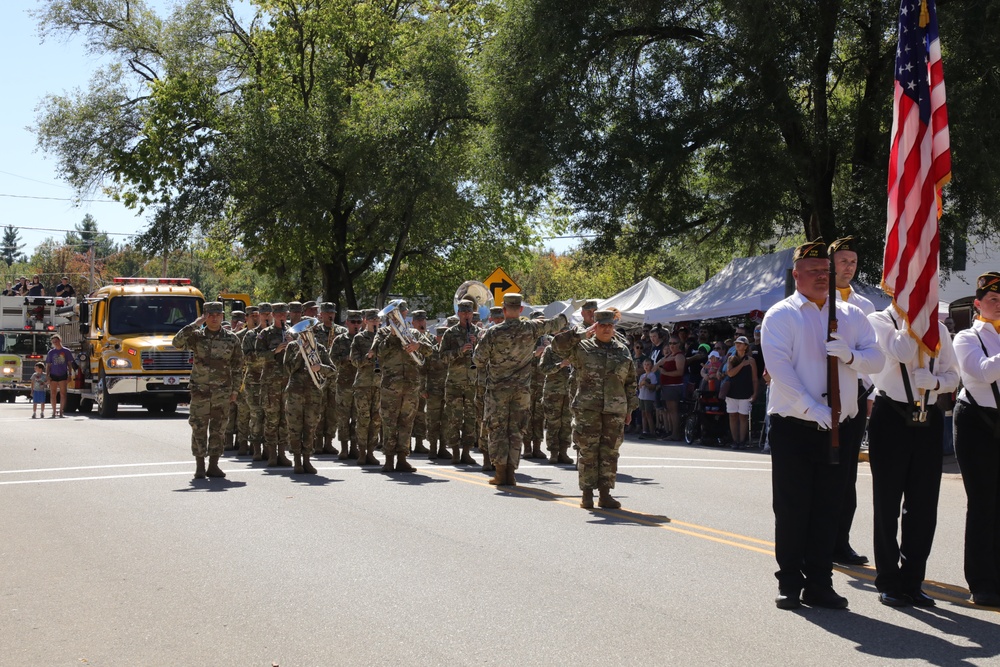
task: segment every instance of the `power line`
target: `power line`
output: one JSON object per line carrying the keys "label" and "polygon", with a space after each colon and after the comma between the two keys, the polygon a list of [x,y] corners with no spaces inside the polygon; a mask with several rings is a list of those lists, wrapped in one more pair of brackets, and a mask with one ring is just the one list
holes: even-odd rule
{"label": "power line", "polygon": [[[0,229],[5,229],[9,226],[19,230],[40,231],[68,233],[75,233],[80,235],[89,234],[96,236],[104,235],[111,236],[116,236],[131,237],[136,235],[136,233],[120,233],[100,231],[72,229],[44,228],[15,225],[0,225]],[[87,239],[82,239],[82,242],[86,242]]]}
{"label": "power line", "polygon": [[2,174],[45,185],[52,187],[56,187],[64,189],[72,189],[70,186],[62,184],[52,183],[28,177],[18,174],[10,172],[4,170],[0,170],[0,174]]}
{"label": "power line", "polygon": [[0,193],[0,197],[38,200],[61,201],[76,203],[119,203],[114,200],[106,199],[65,198],[43,196],[21,195],[9,194],[5,193]]}

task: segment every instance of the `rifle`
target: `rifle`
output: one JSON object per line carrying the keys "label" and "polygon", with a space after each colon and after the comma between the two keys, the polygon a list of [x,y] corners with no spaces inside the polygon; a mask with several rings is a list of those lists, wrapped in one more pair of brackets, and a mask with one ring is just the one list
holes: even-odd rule
{"label": "rifle", "polygon": [[[841,410],[839,371],[839,361],[837,357],[827,355],[827,390],[828,404],[831,410],[831,424],[829,454],[829,464],[839,464],[839,425]],[[832,340],[832,334],[836,333],[838,329],[836,302],[836,276],[834,263],[831,259],[830,266],[829,291],[828,298],[828,334],[827,341]]]}

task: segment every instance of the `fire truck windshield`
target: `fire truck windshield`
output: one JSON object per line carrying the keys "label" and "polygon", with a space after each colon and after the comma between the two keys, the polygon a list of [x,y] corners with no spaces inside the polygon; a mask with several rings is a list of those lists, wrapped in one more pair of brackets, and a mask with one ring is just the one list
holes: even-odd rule
{"label": "fire truck windshield", "polygon": [[109,305],[109,334],[118,336],[136,334],[170,334],[178,332],[181,328],[197,319],[199,299],[195,297],[132,295],[112,298]]}

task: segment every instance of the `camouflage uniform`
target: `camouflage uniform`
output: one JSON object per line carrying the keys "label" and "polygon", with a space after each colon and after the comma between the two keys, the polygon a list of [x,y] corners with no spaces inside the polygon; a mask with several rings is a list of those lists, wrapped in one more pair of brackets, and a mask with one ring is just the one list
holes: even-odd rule
{"label": "camouflage uniform", "polygon": [[224,453],[224,436],[227,426],[231,397],[238,391],[239,375],[243,362],[243,357],[239,341],[235,335],[224,329],[213,332],[192,322],[180,330],[173,339],[172,344],[176,349],[193,351],[193,363],[190,378],[190,400],[189,423],[192,428],[191,446],[193,456],[201,458],[206,456],[217,457]]}
{"label": "camouflage uniform", "polygon": [[[420,387],[418,391],[418,404],[413,426],[412,433],[414,440],[414,453],[429,454],[430,450],[423,445],[423,441],[427,439],[426,412],[427,408],[426,391],[427,372],[426,364],[420,368]],[[425,310],[415,310],[410,313],[414,328],[410,331],[416,338],[434,348],[435,344],[434,337],[426,331],[421,331],[415,327],[418,321],[426,322],[427,317]]]}
{"label": "camouflage uniform", "polygon": [[[476,348],[474,359],[480,373],[486,373],[485,413],[488,423],[489,455],[494,465],[517,469],[529,411],[530,393],[528,389],[532,370],[536,342],[540,336],[556,332],[566,325],[566,317],[561,314],[551,320],[535,320],[523,321],[518,318],[509,318],[487,331]],[[521,296],[508,293],[505,297],[505,306],[521,306]]]}
{"label": "camouflage uniform", "polygon": [[[336,454],[340,453],[332,445],[337,429],[337,397],[338,383],[332,379],[324,385],[319,406],[319,425],[316,430],[314,446],[314,452],[319,453]],[[321,322],[312,328],[315,341],[326,350],[330,349],[332,340],[337,335],[334,329],[337,325],[329,328]],[[332,306],[324,303],[320,308],[328,308]]]}
{"label": "camouflage uniform", "polygon": [[[524,440],[524,458],[545,458],[541,451],[541,447],[544,437],[544,430],[545,416],[542,401],[542,397],[545,380],[545,374],[539,367],[540,358],[536,357],[532,367],[530,387],[530,411]],[[536,350],[547,343],[547,338],[543,337],[536,344]]]}
{"label": "camouflage uniform", "polygon": [[549,346],[542,355],[539,366],[546,375],[544,384],[542,401],[545,417],[546,442],[550,453],[550,459],[553,463],[559,461],[560,455],[564,456],[572,442],[572,413],[570,406],[569,385],[571,366],[561,366],[562,359]]}
{"label": "camouflage uniform", "polygon": [[[444,414],[444,402],[448,369],[447,362],[442,358],[438,343],[433,354],[424,362],[424,375],[426,399],[426,411],[425,416],[427,432],[427,438],[430,444],[431,456],[443,458],[449,456],[444,442],[441,436],[441,431]],[[438,327],[443,339],[444,327]],[[436,449],[439,442],[441,446]]]}
{"label": "camouflage uniform", "polygon": [[351,342],[350,359],[356,370],[356,374],[353,386],[354,392],[354,412],[356,421],[355,438],[359,453],[358,459],[359,463],[378,463],[372,459],[377,444],[381,421],[379,414],[379,397],[380,393],[379,378],[381,371],[377,357],[368,360],[366,355],[371,349],[376,333],[365,330],[358,333]]}
{"label": "camouflage uniform", "polygon": [[[244,365],[240,372],[238,383],[238,396],[234,406],[235,415],[231,412],[233,423],[231,428],[234,432],[235,442],[240,456],[248,453],[248,444],[250,440],[250,413],[245,400],[245,391],[244,380],[246,372],[246,359],[244,354]],[[240,342],[242,352],[242,343],[251,330],[245,327],[235,333]],[[235,319],[237,310],[233,314]]]}
{"label": "camouflage uniform", "polygon": [[[284,454],[286,438],[286,420],[282,393],[287,383],[288,378],[283,366],[283,352],[275,352],[285,340],[286,327],[273,324],[258,332],[254,345],[254,353],[261,359],[260,392],[260,400],[264,415],[263,439],[269,454],[268,465],[290,465]],[[273,304],[274,312],[284,312],[285,304]]]}
{"label": "camouflage uniform", "polygon": [[330,347],[329,354],[334,366],[338,369],[335,416],[341,447],[339,459],[344,460],[357,456],[357,436],[355,432],[354,412],[354,383],[357,372],[351,362],[351,345],[353,338],[347,330],[335,337]]}
{"label": "camouflage uniform", "polygon": [[[637,380],[634,364],[628,348],[616,339],[602,344],[596,337],[588,339],[574,329],[555,336],[552,342],[553,352],[567,359],[572,363],[577,381],[577,390],[572,402],[575,413],[574,436],[580,450],[578,467],[580,489],[587,491],[595,488],[614,489],[620,446],[623,440],[625,418],[638,407]],[[602,314],[611,311],[598,311],[598,317]]]}
{"label": "camouflage uniform", "polygon": [[444,398],[444,411],[442,425],[442,441],[445,447],[453,448],[453,461],[459,460],[460,447],[467,457],[471,448],[476,444],[477,434],[477,426],[475,401],[478,373],[472,361],[473,351],[464,352],[462,348],[470,341],[470,337],[478,338],[482,332],[473,326],[465,327],[459,324],[446,330],[441,342],[440,355],[448,367]]}
{"label": "camouflage uniform", "polygon": [[[316,432],[320,423],[325,395],[324,389],[317,387],[306,365],[306,361],[299,340],[289,342],[283,354],[283,366],[288,379],[284,394],[284,405],[288,428],[288,443],[290,451],[296,456],[296,472],[301,472],[298,456],[304,458],[308,472],[308,457],[312,454]],[[317,350],[321,365],[318,374],[326,380],[325,385],[335,384],[337,372],[330,362],[326,347],[317,343]]]}
{"label": "camouflage uniform", "polygon": [[[244,412],[247,416],[248,426],[248,437],[253,454],[253,460],[262,460],[261,449],[263,442],[264,414],[261,402],[261,379],[266,351],[256,349],[257,338],[263,327],[259,326],[249,330],[242,340],[242,350],[244,354],[244,365],[243,390],[239,396],[244,405]],[[272,311],[270,304],[266,303],[259,306],[263,322],[263,314],[268,314]]]}
{"label": "camouflage uniform", "polygon": [[[377,331],[371,348],[378,357],[381,369],[380,406],[379,412],[382,424],[383,450],[387,457],[392,456],[406,457],[409,453],[410,438],[418,404],[421,368],[404,349],[401,341],[387,325]],[[433,348],[421,339],[417,341],[421,347],[416,353],[425,357],[433,354]]]}

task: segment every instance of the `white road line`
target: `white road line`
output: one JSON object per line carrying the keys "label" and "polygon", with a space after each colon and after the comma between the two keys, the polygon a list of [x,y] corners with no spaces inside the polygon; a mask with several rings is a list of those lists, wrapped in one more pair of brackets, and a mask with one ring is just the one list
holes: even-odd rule
{"label": "white road line", "polygon": [[[149,473],[140,473],[116,475],[99,475],[82,477],[60,478],[49,478],[5,481],[0,482],[0,486],[65,482],[124,479],[169,476],[190,476],[194,474],[192,470]],[[316,471],[361,472],[371,470],[357,467],[348,467],[318,467]],[[271,469],[263,468],[243,468],[223,470],[228,474],[249,473],[263,473]],[[290,474],[290,467],[278,470],[287,470]],[[190,466],[192,462],[184,462]]]}
{"label": "white road line", "polygon": [[55,468],[26,469],[16,470],[0,470],[0,474],[38,473],[43,472],[56,472],[78,470],[107,469],[130,467],[138,467],[168,465],[191,465],[193,461],[160,462],[133,463],[67,467]]}
{"label": "white road line", "polygon": [[735,460],[731,459],[709,459],[678,457],[662,457],[640,456],[620,456],[619,460],[651,460],[674,461],[708,462],[729,463],[743,463],[770,464],[770,457],[746,460],[740,459]]}
{"label": "white road line", "polygon": [[743,471],[770,472],[770,468],[731,467],[727,466],[694,466],[672,465],[629,465],[623,466],[619,465],[617,469],[681,469],[704,470],[732,470]]}

